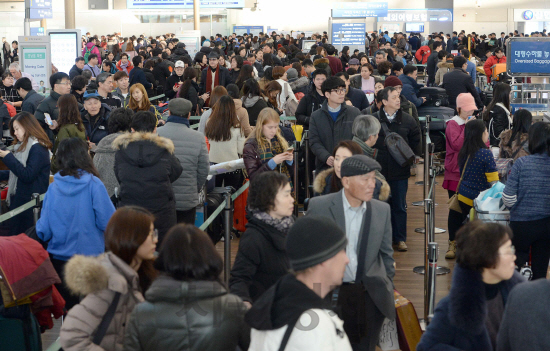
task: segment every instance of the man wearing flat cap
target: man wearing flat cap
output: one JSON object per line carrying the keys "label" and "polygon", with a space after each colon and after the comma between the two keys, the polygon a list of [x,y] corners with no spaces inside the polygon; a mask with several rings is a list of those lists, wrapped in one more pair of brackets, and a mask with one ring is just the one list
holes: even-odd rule
{"label": "man wearing flat cap", "polygon": [[346,251],[349,261],[344,274],[343,285],[333,293],[333,300],[344,321],[344,327],[354,350],[375,350],[384,318],[395,319],[395,310],[393,292],[393,278],[395,273],[392,244],[392,236],[390,208],[388,204],[372,198],[375,186],[375,172],[382,170],[379,163],[365,155],[354,155],[342,161],[341,172],[343,189],[337,193],[311,198],[307,215],[318,215],[332,219],[345,233],[348,240]]}
{"label": "man wearing flat cap", "polygon": [[[230,84],[231,84],[231,80],[229,72],[227,68],[223,67],[218,64],[219,60],[219,54],[215,51],[211,51],[208,55],[208,67],[202,70],[201,75],[200,90],[200,94],[211,93],[213,89],[217,86],[221,85],[225,87]],[[204,103],[207,104],[209,99]]]}

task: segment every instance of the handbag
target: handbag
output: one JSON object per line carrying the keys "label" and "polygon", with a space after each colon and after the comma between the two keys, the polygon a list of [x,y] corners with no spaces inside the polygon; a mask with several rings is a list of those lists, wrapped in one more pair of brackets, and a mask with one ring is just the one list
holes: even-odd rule
{"label": "handbag", "polygon": [[390,131],[386,123],[381,121],[381,126],[384,131],[385,137],[384,142],[390,154],[395,161],[402,167],[407,167],[413,164],[415,158],[415,154],[403,137],[397,133]]}
{"label": "handbag", "polygon": [[511,156],[511,158],[500,158],[496,161],[496,165],[500,180],[504,183],[506,182],[507,178],[510,173],[514,163],[515,158],[522,149],[523,149],[524,145],[528,140],[529,139],[527,139],[522,142],[518,148]]}
{"label": "handbag", "polygon": [[469,160],[469,155],[468,158],[465,164],[455,193],[448,201],[447,204],[449,204],[449,209],[455,211],[459,213],[463,213],[459,203],[458,197],[458,193],[466,168],[467,165]]}
{"label": "handbag", "polygon": [[285,116],[295,116],[296,111],[298,106],[298,103],[293,99],[289,99],[289,97],[287,87],[288,83],[285,82],[284,87],[284,93],[286,97],[286,99],[283,110],[284,110],[285,114]]}

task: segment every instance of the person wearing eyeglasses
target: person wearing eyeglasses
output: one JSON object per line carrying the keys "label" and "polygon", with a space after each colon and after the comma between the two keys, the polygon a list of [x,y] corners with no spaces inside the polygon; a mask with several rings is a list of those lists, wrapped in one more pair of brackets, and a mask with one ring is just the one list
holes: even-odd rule
{"label": "person wearing eyeglasses", "polygon": [[341,140],[350,140],[353,138],[352,127],[354,119],[361,113],[356,107],[349,106],[344,102],[347,90],[345,82],[341,78],[335,77],[329,77],[321,84],[321,91],[327,100],[323,102],[322,107],[311,114],[309,125],[309,133],[311,149],[316,158],[316,172],[335,166],[332,151]]}
{"label": "person wearing eyeglasses", "polygon": [[88,152],[88,146],[85,141],[77,137],[62,140],[58,146],[55,160],[58,171],[54,176],[54,181],[49,187],[45,195],[40,218],[36,225],[36,231],[38,238],[49,243],[47,249],[54,267],[64,282],[56,285],[66,303],[67,310],[79,302],[78,296],[72,295],[66,287],[65,282],[64,268],[68,260],[75,255],[96,256],[103,253],[105,248],[104,232],[108,222],[115,210],[111,201]]}
{"label": "person wearing eyeglasses", "polygon": [[[108,222],[105,231],[105,245],[108,252],[97,257],[76,255],[66,264],[65,275],[67,284],[72,292],[84,298],[68,312],[60,332],[60,344],[66,351],[89,350],[122,351],[125,333],[130,320],[130,315],[136,306],[144,301],[144,294],[158,275],[153,265],[158,239],[158,233],[154,226],[154,216],[144,208],[133,206],[126,206],[117,210]],[[100,325],[104,319],[109,322],[102,337],[98,337]],[[113,305],[114,311],[110,319],[108,311]]]}
{"label": "person wearing eyeglasses", "polygon": [[[42,101],[35,111],[34,115],[50,139],[53,145],[55,137],[54,131],[57,127],[57,121],[59,114],[59,110],[57,106],[58,100],[62,94],[70,94],[71,90],[71,84],[69,76],[65,73],[59,72],[50,76],[50,84],[51,88],[50,95]],[[49,119],[45,117],[49,115]],[[51,125],[49,120],[51,119]]]}
{"label": "person wearing eyeglasses", "polygon": [[[513,234],[511,228],[495,223],[486,223],[479,221],[466,223],[456,234],[457,247],[455,268],[454,268],[450,293],[440,301],[435,310],[434,316],[416,349],[417,351],[436,350],[493,351],[497,349],[497,336],[501,327],[505,310],[508,311],[507,302],[519,286],[512,291],[517,284],[524,282],[524,278],[515,269],[515,249],[512,245]],[[530,351],[535,348],[527,347]]]}

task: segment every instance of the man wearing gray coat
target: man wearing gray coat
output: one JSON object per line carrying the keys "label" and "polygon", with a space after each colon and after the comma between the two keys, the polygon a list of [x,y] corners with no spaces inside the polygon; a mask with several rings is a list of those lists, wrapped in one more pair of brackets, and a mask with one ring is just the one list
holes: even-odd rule
{"label": "man wearing gray coat", "polygon": [[190,129],[189,118],[192,107],[192,103],[186,99],[180,98],[170,99],[168,106],[170,114],[165,125],[158,129],[158,135],[170,139],[174,143],[175,149],[174,154],[179,160],[183,168],[183,171],[179,178],[172,185],[176,200],[177,223],[195,224],[196,207],[200,204],[198,195],[200,191],[205,184],[209,171],[209,158],[205,139],[204,135],[194,130]]}
{"label": "man wearing gray coat", "polygon": [[338,226],[345,231],[348,241],[346,252],[350,261],[345,270],[343,284],[339,291],[335,291],[333,299],[341,309],[345,329],[354,350],[375,350],[384,318],[395,319],[395,314],[393,278],[395,273],[392,244],[392,236],[390,208],[388,204],[372,198],[375,185],[375,172],[382,168],[376,161],[365,155],[354,155],[342,161],[341,172],[343,189],[337,193],[311,198],[307,215],[313,214],[333,219]]}

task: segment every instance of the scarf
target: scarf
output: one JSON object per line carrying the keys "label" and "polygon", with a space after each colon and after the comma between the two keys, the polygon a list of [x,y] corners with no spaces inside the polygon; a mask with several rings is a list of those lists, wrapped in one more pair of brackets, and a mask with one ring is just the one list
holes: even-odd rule
{"label": "scarf", "polygon": [[124,65],[124,63],[120,63],[120,68],[121,66],[122,70],[127,70],[127,68],[130,63],[130,61],[126,62]]}
{"label": "scarf", "polygon": [[[206,76],[206,85],[205,89],[206,89],[205,93],[210,93],[212,90],[212,69],[209,65]],[[219,85],[220,68],[219,64],[216,68],[215,74],[214,85],[215,87]],[[209,102],[210,98],[208,98],[206,102],[205,100],[205,105],[209,105]]]}
{"label": "scarf", "polygon": [[276,228],[277,230],[286,235],[293,224],[295,220],[294,216],[290,216],[279,219],[274,218],[270,216],[267,212],[263,212],[256,209],[249,209],[253,217],[263,222]]}
{"label": "scarf", "polygon": [[[16,159],[26,168],[26,165],[30,150],[34,144],[38,144],[38,140],[34,137],[30,136],[28,140],[25,148],[22,152],[18,152],[19,148],[21,147],[21,143],[16,144],[14,148],[13,154]],[[6,199],[8,206],[10,205],[12,195],[15,195],[17,186],[18,178],[11,170],[9,174],[8,187],[8,191]]]}
{"label": "scarf", "polygon": [[257,96],[251,97],[250,95],[246,97],[244,97],[242,98],[243,104],[245,108],[250,108],[255,105],[260,98],[261,97]]}
{"label": "scarf", "polygon": [[[285,152],[282,146],[276,137],[271,140],[271,148],[268,144],[264,150],[259,149],[259,154],[262,164],[266,163],[276,155]],[[275,172],[279,168],[279,172],[285,174],[289,180],[291,188],[293,192],[293,185],[291,176],[288,168],[288,164],[284,161],[276,167]]]}

